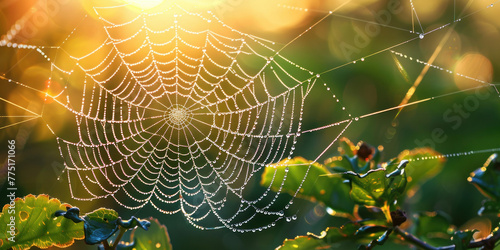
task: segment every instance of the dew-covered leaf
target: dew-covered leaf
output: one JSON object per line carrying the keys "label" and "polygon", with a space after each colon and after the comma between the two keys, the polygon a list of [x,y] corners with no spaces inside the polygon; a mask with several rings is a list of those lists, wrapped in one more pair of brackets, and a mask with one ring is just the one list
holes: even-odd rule
{"label": "dew-covered leaf", "polygon": [[[349,187],[343,180],[340,175],[332,174],[323,165],[309,161],[301,157],[296,157],[290,160],[284,160],[278,163],[267,166],[262,176],[261,185],[265,187],[269,187],[276,192],[287,192],[294,195],[298,189],[297,197],[307,199],[316,202],[321,202],[327,206],[337,211],[351,213],[354,205],[349,196]],[[303,180],[306,174],[307,171],[307,178]],[[286,178],[283,182],[283,180],[286,174]]]}
{"label": "dew-covered leaf", "polygon": [[492,154],[488,159],[482,167],[472,172],[468,180],[470,182],[484,195],[489,198],[496,201],[500,201],[500,161],[497,154]]}
{"label": "dew-covered leaf", "polygon": [[404,192],[406,184],[406,177],[404,169],[408,161],[403,161],[395,171],[388,173],[383,169],[372,170],[362,175],[352,172],[347,172],[343,174],[343,177],[349,180],[351,184],[351,191],[350,193],[351,197],[356,203],[364,205],[381,207],[387,204],[391,204]]}
{"label": "dew-covered leaf", "polygon": [[131,235],[131,239],[135,244],[135,250],[142,250],[159,249],[168,250],[172,249],[169,236],[166,227],[160,223],[157,219],[150,218],[147,220],[151,223],[149,227],[148,231],[137,228],[133,231]]}
{"label": "dew-covered leaf", "polygon": [[415,229],[415,235],[425,241],[432,245],[439,246],[449,245],[452,244],[451,237],[453,232],[449,216],[442,212],[436,212],[434,213],[420,213],[415,221],[416,228]]}
{"label": "dew-covered leaf", "polygon": [[[84,235],[83,223],[76,224],[72,221],[59,217],[54,216],[55,212],[59,210],[65,210],[70,206],[67,204],[63,204],[57,199],[51,199],[46,195],[39,195],[37,196],[29,195],[23,198],[15,198],[15,209],[8,204],[4,206],[0,218],[0,249],[28,249],[34,246],[41,248],[47,248],[52,246],[65,247],[72,245],[75,239],[83,239]],[[9,234],[12,215],[15,223],[15,242],[8,239],[13,236]]]}

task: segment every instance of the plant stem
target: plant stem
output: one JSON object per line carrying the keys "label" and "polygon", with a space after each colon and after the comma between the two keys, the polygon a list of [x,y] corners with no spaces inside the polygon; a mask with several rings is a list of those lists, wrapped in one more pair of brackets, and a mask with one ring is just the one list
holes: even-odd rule
{"label": "plant stem", "polygon": [[110,246],[107,240],[104,240],[102,243],[104,247],[105,250],[111,250],[114,248],[110,247]]}
{"label": "plant stem", "polygon": [[117,237],[113,243],[113,249],[117,249],[116,248],[120,241],[122,237],[127,230],[126,228],[120,226],[120,230],[118,235]]}
{"label": "plant stem", "polygon": [[380,208],[385,216],[386,217],[386,221],[390,224],[392,224],[393,223],[392,218],[390,212],[390,207],[387,202],[388,201],[385,201],[384,206],[380,207]]}
{"label": "plant stem", "polygon": [[[403,230],[398,227],[394,227],[394,232],[399,235],[405,240],[423,249],[430,250],[452,250],[456,249],[455,245],[444,246],[440,247],[436,247],[432,246],[413,235]],[[479,240],[475,241],[471,241],[467,247],[468,248],[475,248],[484,247],[484,249],[493,249],[497,241],[500,240],[500,230],[494,232],[486,238]]]}

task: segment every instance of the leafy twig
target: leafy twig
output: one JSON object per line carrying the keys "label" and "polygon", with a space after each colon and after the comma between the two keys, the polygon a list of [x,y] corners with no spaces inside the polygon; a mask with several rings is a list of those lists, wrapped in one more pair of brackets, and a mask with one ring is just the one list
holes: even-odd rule
{"label": "leafy twig", "polygon": [[[407,232],[403,230],[398,227],[394,227],[394,232],[399,235],[405,240],[423,249],[430,250],[452,250],[456,249],[455,245],[444,246],[440,247],[436,247],[432,246],[421,240],[412,234]],[[491,235],[486,238],[479,240],[475,241],[471,241],[467,247],[468,248],[476,248],[483,247],[483,249],[493,249],[497,241],[500,240],[500,230],[495,230]]]}

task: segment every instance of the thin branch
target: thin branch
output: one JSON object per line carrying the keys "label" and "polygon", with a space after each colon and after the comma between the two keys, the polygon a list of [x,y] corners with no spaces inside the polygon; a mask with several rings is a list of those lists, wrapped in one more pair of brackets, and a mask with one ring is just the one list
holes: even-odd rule
{"label": "thin branch", "polygon": [[423,249],[432,250],[438,250],[438,248],[432,246],[421,240],[412,234],[408,233],[409,232],[404,231],[398,227],[395,227],[394,230],[395,233],[400,236],[405,240],[413,244],[414,245],[419,247]]}
{"label": "thin branch", "polygon": [[[440,247],[436,247],[432,246],[413,235],[403,230],[398,227],[394,227],[394,232],[410,243],[423,249],[430,250],[454,250],[456,249],[455,245],[444,246]],[[467,247],[468,248],[475,248],[484,247],[484,249],[493,249],[497,241],[500,240],[500,230],[494,232],[489,236],[483,239],[475,241],[471,241]]]}

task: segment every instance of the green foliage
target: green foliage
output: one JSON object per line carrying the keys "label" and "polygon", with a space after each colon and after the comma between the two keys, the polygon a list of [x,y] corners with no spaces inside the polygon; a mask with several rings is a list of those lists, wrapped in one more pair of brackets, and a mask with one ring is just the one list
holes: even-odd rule
{"label": "green foliage", "polygon": [[[488,237],[474,242],[473,237],[477,230],[458,230],[452,225],[448,216],[441,212],[422,212],[417,215],[410,227],[404,223],[409,218],[400,206],[406,198],[411,197],[417,192],[420,185],[440,172],[444,165],[444,156],[429,148],[420,148],[404,151],[397,157],[385,162],[381,162],[382,147],[375,148],[361,141],[355,145],[344,137],[340,142],[339,151],[342,155],[328,159],[323,165],[298,157],[267,166],[262,178],[261,186],[269,186],[275,191],[284,191],[301,198],[320,203],[341,213],[329,212],[334,216],[339,216],[348,219],[347,223],[339,227],[329,227],[318,236],[311,233],[291,239],[287,239],[279,249],[328,249],[333,247],[352,248],[353,244],[362,244],[361,248],[371,249],[377,245],[382,245],[389,241],[400,244],[402,239],[410,244],[426,249],[466,249],[474,247],[484,247],[489,250],[500,238],[500,232],[495,228]],[[484,201],[479,214],[493,213],[496,215],[500,214],[500,165],[496,155],[492,155],[482,167],[472,173],[468,180],[476,186],[488,199]],[[332,197],[343,197],[340,202]],[[342,207],[341,203],[346,203],[350,205]],[[399,237],[390,237],[395,233]],[[303,180],[307,173],[307,178]]]}
{"label": "green foliage", "polygon": [[352,200],[361,205],[382,207],[395,202],[398,196],[404,192],[406,185],[406,175],[404,169],[408,161],[403,161],[395,171],[387,173],[387,170],[383,169],[370,170],[365,174],[361,175],[350,171],[343,174],[342,176],[351,182],[351,191],[350,193]]}
{"label": "green foliage", "polygon": [[96,244],[106,240],[112,236],[118,229],[119,225],[115,222],[118,220],[118,213],[113,210],[102,208],[100,208],[84,216],[83,221],[84,221],[85,235],[85,242],[88,244]]}
{"label": "green foliage", "polygon": [[468,181],[472,183],[487,199],[483,201],[483,205],[478,212],[479,215],[483,215],[492,214],[496,216],[500,215],[500,160],[497,154],[492,154],[488,159],[482,167],[476,170],[470,174]]}
{"label": "green foliage", "polygon": [[[103,208],[98,209],[80,218],[79,209],[63,203],[56,199],[51,199],[46,195],[33,196],[29,195],[24,198],[16,198],[13,203],[5,205],[0,216],[0,249],[28,249],[32,247],[47,248],[54,246],[61,247],[71,246],[75,240],[85,239],[86,244],[99,244],[97,249],[117,249],[127,250],[165,249],[172,249],[166,228],[155,219],[150,219],[153,223],[152,230],[147,231],[151,224],[149,221],[138,219],[132,216],[130,220],[123,221],[114,210]],[[133,229],[129,243],[118,242],[128,229]],[[119,232],[112,245],[107,241]],[[12,231],[13,236],[9,233],[13,222]]]}
{"label": "green foliage", "polygon": [[151,223],[148,231],[140,230],[134,230],[131,235],[130,242],[134,242],[134,246],[136,250],[145,250],[156,249],[171,250],[172,248],[166,226],[160,224],[158,220],[153,218],[147,218]]}
{"label": "green foliage", "polygon": [[[321,232],[320,236],[310,233],[306,236],[299,236],[294,239],[286,239],[283,244],[278,249],[282,250],[303,249],[320,249],[327,248],[332,245],[338,243],[345,241],[352,241],[366,237],[371,234],[368,230],[359,230],[362,225],[355,223],[349,223],[339,227],[341,228],[331,227],[327,228],[326,230]],[[376,237],[368,237],[368,239],[372,240]]]}
{"label": "green foliage", "polygon": [[398,157],[394,161],[400,162],[404,160],[407,160],[411,162],[406,170],[407,174],[410,178],[408,178],[407,185],[406,189],[412,193],[414,193],[418,187],[420,182],[420,184],[433,177],[441,171],[444,166],[445,159],[443,155],[437,152],[430,148],[418,148],[411,150],[406,150],[400,153]]}
{"label": "green foliage", "polygon": [[415,235],[421,239],[433,245],[439,246],[450,245],[452,242],[450,238],[452,237],[454,231],[451,225],[451,221],[448,215],[442,212],[436,212],[432,213],[426,212],[418,214],[418,215],[415,221],[416,227],[415,231]]}
{"label": "green foliage", "polygon": [[[58,199],[51,199],[46,195],[39,195],[37,196],[29,195],[23,198],[15,198],[15,209],[11,211],[11,204],[5,205],[0,216],[0,249],[28,249],[34,246],[41,248],[47,248],[52,246],[65,247],[72,245],[75,240],[84,239],[84,229],[82,224],[76,224],[69,220],[54,217],[54,213],[58,210],[69,208],[69,204],[62,204]],[[15,227],[15,242],[8,239],[12,236],[8,233],[12,215],[14,217]],[[8,213],[15,210],[15,214]]]}
{"label": "green foliage", "polygon": [[480,168],[471,173],[471,175],[468,179],[481,193],[491,200],[496,201],[500,201],[500,162],[497,154],[493,154],[493,155],[489,157],[485,164]]}
{"label": "green foliage", "polygon": [[[129,221],[124,221],[119,217],[117,212],[111,209],[101,208],[87,214],[82,218],[79,217],[79,208],[72,208],[65,211],[56,211],[54,216],[62,216],[73,221],[75,223],[84,222],[85,242],[91,245],[103,243],[98,249],[132,249],[135,245],[135,243],[120,244],[119,241],[125,232],[125,231],[139,227],[146,231],[147,231],[151,223],[146,220],[139,220],[133,216]],[[119,230],[120,232],[114,242],[111,246],[109,246],[108,239],[114,235]]]}
{"label": "green foliage", "polygon": [[[327,170],[325,166],[318,163],[313,163],[301,157],[297,157],[289,160],[284,160],[276,164],[271,165],[266,168],[262,176],[261,183],[262,186],[270,186],[273,191],[282,191],[290,193],[293,196],[298,189],[297,196],[301,198],[320,202],[340,212],[352,212],[354,204],[349,198],[349,186],[343,183],[341,176],[332,174]],[[308,178],[302,182],[306,174],[307,171]],[[283,181],[286,174],[285,182]]]}
{"label": "green foliage", "polygon": [[452,240],[456,250],[463,250],[467,249],[470,243],[473,238],[474,233],[478,232],[476,231],[478,230],[468,230],[464,231],[458,231],[454,233],[451,239]]}

